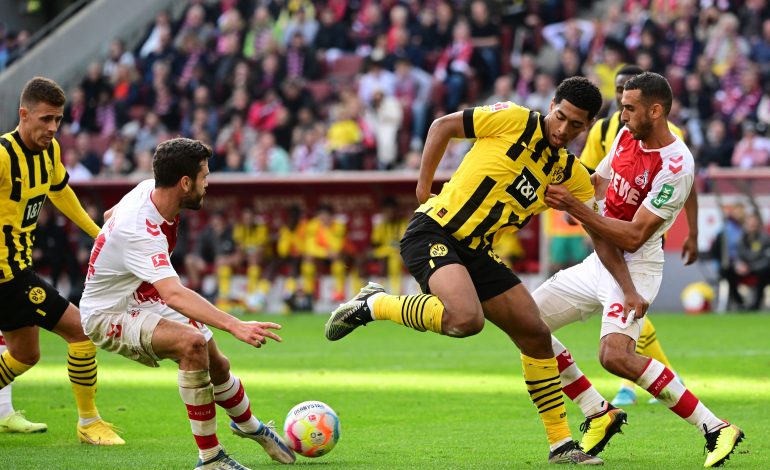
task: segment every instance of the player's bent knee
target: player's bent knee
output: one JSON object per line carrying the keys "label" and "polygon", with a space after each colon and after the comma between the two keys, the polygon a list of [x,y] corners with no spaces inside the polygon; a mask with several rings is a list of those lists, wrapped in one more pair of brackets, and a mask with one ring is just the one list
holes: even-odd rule
{"label": "player's bent knee", "polygon": [[601,346],[599,360],[603,367],[608,371],[616,375],[623,375],[624,368],[626,360],[625,359],[625,355],[620,351],[615,348],[604,345]]}
{"label": "player's bent knee", "polygon": [[485,323],[483,312],[467,314],[469,313],[459,314],[453,314],[446,309],[442,321],[443,330],[448,336],[457,337],[466,337],[476,335],[482,331]]}
{"label": "player's bent knee", "polygon": [[34,366],[39,362],[40,358],[40,351],[39,350],[35,351],[13,351],[11,354],[13,358],[20,362],[29,366]]}
{"label": "player's bent knee", "polygon": [[185,331],[180,333],[179,343],[180,347],[180,355],[184,358],[190,359],[195,358],[199,358],[207,356],[207,342],[203,334],[199,331],[191,327]]}

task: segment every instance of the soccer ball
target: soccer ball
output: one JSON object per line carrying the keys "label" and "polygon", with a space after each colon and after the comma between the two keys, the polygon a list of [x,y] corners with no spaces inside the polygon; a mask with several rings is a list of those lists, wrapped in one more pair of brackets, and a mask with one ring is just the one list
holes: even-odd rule
{"label": "soccer ball", "polygon": [[332,408],[320,401],[305,401],[292,408],[287,415],[284,425],[285,441],[292,450],[306,457],[316,458],[326,454],[332,450],[339,439],[340,431],[339,418]]}

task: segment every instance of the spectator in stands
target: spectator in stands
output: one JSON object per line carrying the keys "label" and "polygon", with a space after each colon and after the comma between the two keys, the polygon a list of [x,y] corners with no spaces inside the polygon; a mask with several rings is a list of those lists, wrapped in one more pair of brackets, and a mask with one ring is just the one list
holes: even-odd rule
{"label": "spectator in stands", "polygon": [[291,162],[287,151],[276,144],[275,138],[271,132],[263,132],[259,134],[257,145],[249,151],[244,162],[244,168],[247,173],[258,174],[289,174],[292,170]]}
{"label": "spectator in stands", "polygon": [[[316,50],[319,61],[332,62],[341,55],[346,52],[352,50],[352,45],[348,34],[348,30],[344,24],[335,20],[335,16],[334,12],[331,8],[327,7],[321,10],[319,27],[315,37],[313,45]],[[355,27],[352,31],[356,32]]]}
{"label": "spectator in stands", "polygon": [[697,155],[697,166],[702,171],[712,167],[727,167],[731,166],[731,159],[735,145],[732,139],[728,133],[724,122],[719,118],[713,118],[708,124],[703,145],[699,149]]}
{"label": "spectator in stands", "polygon": [[697,149],[703,144],[706,123],[710,120],[714,112],[712,100],[714,91],[705,88],[703,83],[699,75],[695,73],[689,73],[685,76],[683,93],[678,96],[681,101],[682,106],[686,109],[687,121],[686,127],[689,138],[689,143]]}
{"label": "spectator in stands", "polygon": [[357,121],[357,108],[352,102],[339,102],[331,111],[331,122],[327,134],[327,144],[334,161],[334,168],[342,170],[359,170],[363,168],[363,144],[364,136],[361,127]]}
{"label": "spectator in stands", "polygon": [[525,102],[529,95],[534,90],[535,80],[538,70],[535,58],[532,54],[527,53],[521,56],[517,65],[514,70],[514,83],[513,87],[514,95],[514,102],[519,103]]}
{"label": "spectator in stands", "polygon": [[751,60],[758,64],[763,77],[765,80],[770,78],[770,18],[766,18],[762,23],[762,28],[761,35],[752,45],[750,56]]}
{"label": "spectator in stands", "polygon": [[367,70],[361,77],[358,84],[358,96],[365,105],[371,104],[375,91],[378,90],[388,96],[393,96],[395,92],[396,82],[396,75],[392,72],[384,67],[384,56],[377,54],[373,54],[369,59],[366,68]]}
{"label": "spectator in stands", "polygon": [[217,169],[217,171],[227,173],[239,173],[244,171],[243,154],[238,149],[233,146],[230,146],[226,148],[223,166]]}
{"label": "spectator in stands", "polygon": [[103,166],[100,173],[104,177],[119,177],[128,175],[132,171],[133,167],[131,160],[128,154],[127,143],[124,137],[120,136],[116,136],[111,142],[109,147],[102,157]]}
{"label": "spectator in stands", "polygon": [[489,90],[500,73],[500,23],[491,15],[490,8],[486,0],[472,0],[470,7],[470,16],[469,20],[471,40],[473,47],[475,70],[480,71],[480,76],[485,90]]}
{"label": "spectator in stands", "polygon": [[436,65],[434,77],[445,85],[446,95],[443,103],[447,113],[455,112],[465,96],[469,80],[473,74],[471,64],[473,45],[470,39],[470,29],[467,21],[461,19],[453,26],[452,41],[443,51]]}
{"label": "spectator in stands", "polygon": [[117,69],[118,65],[124,65],[130,68],[135,67],[135,58],[132,52],[126,50],[124,41],[118,38],[114,38],[110,43],[108,56],[103,65],[102,70],[102,74],[108,79],[112,79]]}
{"label": "spectator in stands", "polygon": [[178,49],[180,48],[184,39],[188,34],[192,34],[196,36],[201,44],[206,44],[210,38],[215,37],[215,31],[211,24],[206,22],[206,12],[202,5],[195,4],[190,6],[186,13],[181,27],[174,40],[174,46]]}
{"label": "spectator in stands", "polygon": [[91,62],[87,68],[86,76],[81,80],[80,87],[83,90],[85,103],[87,110],[95,116],[97,105],[98,107],[100,97],[104,92],[109,96],[112,91],[108,81],[102,74],[101,65],[97,62]]}
{"label": "spectator in stands", "polygon": [[283,43],[285,47],[289,48],[294,39],[297,34],[301,35],[303,45],[313,43],[319,28],[319,23],[315,18],[315,10],[311,2],[308,5],[299,7],[292,13],[284,30]]}
{"label": "spectator in stands", "polygon": [[[232,277],[233,255],[235,251],[235,245],[233,239],[232,229],[222,212],[216,211],[211,213],[206,227],[195,242],[195,252],[188,253],[184,260],[189,287],[200,292],[209,298],[215,298],[218,304],[228,304],[230,297],[230,282]],[[217,276],[217,293],[202,291],[203,276],[213,268]]]}
{"label": "spectator in stands", "polygon": [[69,182],[79,182],[91,180],[95,177],[82,162],[82,156],[75,147],[71,148],[65,149],[62,152],[62,160],[69,176]]}
{"label": "spectator in stands", "polygon": [[310,80],[315,80],[321,78],[321,65],[318,60],[314,51],[308,46],[309,42],[301,31],[295,31],[290,38],[285,52],[286,77],[290,79],[298,79],[302,78]]}
{"label": "spectator in stands", "polygon": [[397,136],[403,120],[403,110],[401,105],[395,97],[387,95],[380,89],[374,89],[370,104],[366,107],[364,118],[369,129],[373,130],[376,143],[377,168],[389,170],[394,169],[398,161],[398,141]]}
{"label": "spectator in stands", "polygon": [[624,65],[625,50],[622,44],[608,39],[605,42],[602,57],[602,61],[592,66],[590,73],[597,79],[597,85],[601,91],[605,106],[610,106],[616,101],[615,92],[615,77],[617,73]]}
{"label": "spectator in stands", "polygon": [[710,255],[711,259],[715,261],[720,277],[728,283],[728,306],[732,305],[740,310],[744,309],[744,301],[738,289],[739,276],[735,269],[738,258],[738,248],[743,238],[743,227],[746,217],[744,205],[738,204],[733,206],[727,205],[722,207],[724,221],[722,229],[711,244]]}
{"label": "spectator in stands", "polygon": [[745,220],[743,235],[738,246],[738,254],[735,266],[736,273],[740,276],[756,276],[753,295],[753,300],[749,308],[752,312],[761,310],[764,304],[764,290],[770,283],[770,235],[764,230],[759,215],[749,215]]}
{"label": "spectator in stands", "polygon": [[432,77],[422,69],[413,65],[411,61],[405,56],[401,56],[396,59],[395,71],[396,80],[394,94],[400,102],[406,114],[410,113],[411,123],[411,133],[410,148],[420,148],[427,131],[428,115],[431,106],[430,101],[432,90]]}
{"label": "spectator in stands", "polygon": [[95,109],[95,123],[100,135],[103,137],[109,137],[115,134],[117,127],[117,112],[115,108],[115,104],[109,89],[102,89],[99,93],[97,105]]}
{"label": "spectator in stands", "polygon": [[733,60],[743,61],[749,56],[750,50],[750,46],[747,40],[739,34],[739,23],[737,17],[731,13],[722,13],[719,17],[717,24],[707,41],[704,50],[704,55],[711,60],[714,72],[717,76],[722,76],[728,69]]}
{"label": "spectator in stands", "polygon": [[371,245],[372,226],[371,203],[365,207],[357,206],[346,212],[344,231],[345,235],[342,251],[342,259],[347,269],[347,277],[350,281],[350,290],[355,291],[363,287],[362,278],[368,277],[368,263],[370,259],[369,252]]}
{"label": "spectator in stands", "polygon": [[265,90],[258,100],[253,101],[248,111],[246,123],[252,128],[258,131],[272,131],[278,124],[278,118],[279,112],[283,109],[283,105],[275,89],[271,87]]}
{"label": "spectator in stands", "polygon": [[516,97],[513,91],[512,84],[512,79],[510,75],[500,75],[495,81],[492,94],[483,100],[480,104],[491,104],[499,102],[515,101]]}
{"label": "spectator in stands", "polygon": [[70,98],[65,106],[64,115],[62,121],[64,125],[63,133],[76,134],[84,132],[92,132],[97,130],[95,119],[95,107],[90,107],[87,105],[84,91],[81,86],[77,86],[72,90]]}
{"label": "spectator in stands", "polygon": [[555,82],[560,82],[563,80],[572,76],[582,75],[582,59],[577,49],[570,47],[565,47],[561,52],[559,58],[559,63],[555,78]]}
{"label": "spectator in stands", "polygon": [[139,56],[141,59],[145,59],[153,52],[158,51],[161,41],[161,35],[165,32],[170,32],[171,26],[170,15],[169,11],[164,9],[159,11],[155,16],[155,20],[146,37],[139,51]]}
{"label": "spectator in stands", "polygon": [[537,111],[545,115],[548,113],[549,107],[555,91],[555,87],[552,76],[550,74],[542,73],[538,73],[535,78],[535,89],[527,98],[522,105],[532,110]]}
{"label": "spectator in stands", "polygon": [[291,156],[292,164],[294,170],[300,173],[321,173],[329,171],[333,169],[333,163],[331,155],[328,151],[323,132],[323,125],[319,124],[305,128],[298,129],[297,138],[298,142],[293,148]]}
{"label": "spectator in stands", "polygon": [[591,43],[595,33],[594,26],[590,21],[582,19],[572,18],[561,22],[549,24],[543,27],[542,32],[542,36],[555,51],[560,52],[567,48],[577,51],[582,59],[587,57]]}
{"label": "spectator in stands", "polygon": [[94,175],[100,174],[102,166],[102,157],[94,150],[93,145],[92,136],[86,131],[80,131],[75,138],[75,146],[80,156],[80,160],[85,167]]}
{"label": "spectator in stands", "polygon": [[216,154],[223,155],[227,153],[231,150],[234,150],[245,156],[252,149],[256,147],[258,138],[258,133],[252,128],[245,125],[243,116],[239,113],[233,113],[227,123],[218,135],[215,147]]}
{"label": "spectator in stands", "polygon": [[134,160],[135,164],[130,174],[137,180],[143,180],[153,177],[153,170],[152,166],[153,152],[152,150],[143,150],[134,154]]}
{"label": "spectator in stands", "polygon": [[746,119],[755,117],[757,107],[762,96],[762,89],[758,69],[755,64],[748,64],[740,73],[738,83],[723,87],[723,90],[716,93],[716,99],[720,106],[720,111],[723,117],[728,120],[731,127],[736,131]]}
{"label": "spectator in stands", "polygon": [[672,84],[681,84],[685,76],[692,72],[695,66],[697,56],[701,51],[701,45],[694,36],[692,30],[690,23],[684,18],[679,18],[674,21],[672,31],[669,32],[668,45],[671,51],[671,57],[666,72],[666,76]]}
{"label": "spectator in stands", "polygon": [[246,33],[242,51],[242,55],[248,59],[257,60],[261,58],[265,52],[271,49],[275,39],[273,35],[274,27],[275,22],[266,5],[260,4],[253,12],[249,27]]}
{"label": "spectator in stands", "polygon": [[[735,147],[732,156],[732,166],[740,168],[747,169],[770,165],[770,139],[758,132],[758,123],[751,120],[743,121],[742,130],[742,136]],[[762,131],[767,130],[762,125]]]}

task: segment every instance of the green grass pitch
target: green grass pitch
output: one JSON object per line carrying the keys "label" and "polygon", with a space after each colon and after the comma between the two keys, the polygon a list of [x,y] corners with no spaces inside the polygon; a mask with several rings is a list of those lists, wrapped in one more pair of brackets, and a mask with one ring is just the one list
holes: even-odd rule
{"label": "green grass pitch", "polygon": [[[323,315],[264,316],[258,318],[283,323],[283,342],[255,350],[221,332],[216,333],[220,348],[231,358],[233,372],[242,378],[256,416],[282,424],[286,412],[295,404],[308,399],[325,401],[339,413],[342,429],[341,440],[331,453],[319,459],[299,458],[297,465],[330,469],[546,469],[547,446],[544,431],[523,385],[518,350],[490,323],[480,335],[465,339],[452,339],[429,333],[418,333],[385,321],[370,325],[335,344],[323,339]],[[31,418],[49,423],[48,433],[35,435],[0,434],[0,469],[193,469],[197,456],[186,415],[177,390],[175,365],[169,362],[154,370],[117,356],[100,351],[98,406],[103,417],[120,427],[128,445],[103,449],[77,443],[74,405],[66,375],[64,342],[48,332],[41,332],[42,361],[15,383],[14,404]],[[716,316],[655,315],[658,334],[671,361],[692,391],[719,416],[740,425],[748,436],[726,464],[726,468],[770,469],[770,314]],[[640,393],[641,403],[627,408],[630,422],[601,455],[609,468],[625,469],[702,469],[704,440],[699,432],[662,406],[646,404],[647,393]],[[608,399],[613,396],[619,381],[602,370],[596,359],[599,324],[596,318],[584,324],[568,326],[558,333],[588,377]],[[225,414],[218,409],[219,439],[240,462],[254,469],[275,466],[255,443],[230,435]],[[570,403],[567,408],[574,438],[579,438],[580,410]]]}

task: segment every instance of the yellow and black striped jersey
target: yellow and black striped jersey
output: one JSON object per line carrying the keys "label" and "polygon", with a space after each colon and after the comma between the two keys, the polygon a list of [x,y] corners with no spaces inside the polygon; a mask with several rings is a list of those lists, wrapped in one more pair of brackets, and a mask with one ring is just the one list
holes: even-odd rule
{"label": "yellow and black striped jersey", "polygon": [[[617,111],[609,117],[598,120],[589,131],[584,149],[581,153],[580,162],[592,173],[595,171],[599,164],[605,157],[610,150],[614,141],[623,125],[620,119],[620,111]],[[668,123],[670,131],[684,141],[684,135],[681,129],[669,121]]]}
{"label": "yellow and black striped jersey", "polygon": [[595,194],[587,171],[567,149],[551,147],[544,135],[545,120],[541,114],[510,102],[466,109],[463,113],[463,126],[467,138],[477,138],[450,180],[443,187],[440,193],[420,206],[417,211],[427,214],[458,240],[474,250],[491,245],[495,232],[504,227],[516,231],[522,227],[535,215],[548,209],[543,199],[547,184],[564,184],[580,202],[589,202]]}
{"label": "yellow and black striped jersey", "polygon": [[33,243],[32,233],[36,225],[39,213],[50,191],[60,191],[66,187],[68,179],[67,171],[61,161],[61,154],[58,142],[54,139],[48,149],[41,152],[33,152],[24,145],[17,130],[0,136],[0,202],[0,226],[2,226],[3,242],[0,246],[0,283],[10,281],[18,272],[32,265],[31,255]]}

